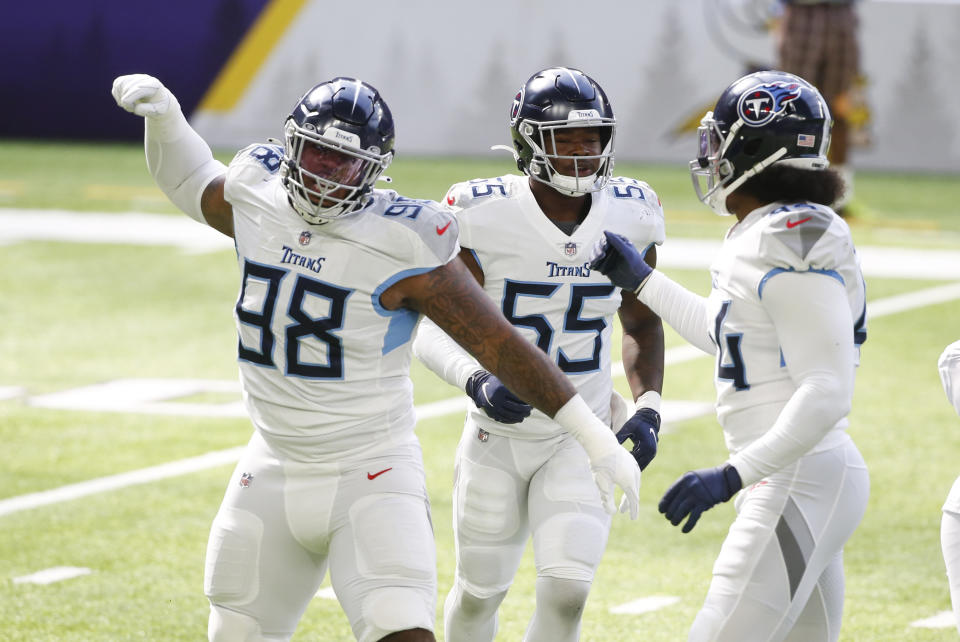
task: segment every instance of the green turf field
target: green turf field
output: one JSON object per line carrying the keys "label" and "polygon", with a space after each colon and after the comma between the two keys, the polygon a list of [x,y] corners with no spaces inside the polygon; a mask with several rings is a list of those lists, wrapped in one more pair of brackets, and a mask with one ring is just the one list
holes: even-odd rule
{"label": "green turf field", "polygon": [[[243,417],[202,417],[36,407],[41,396],[125,378],[236,380],[236,339],[231,315],[239,279],[232,250],[193,254],[171,246],[27,241],[0,246],[0,393],[9,392],[0,408],[0,641],[204,640],[207,606],[201,587],[207,532],[233,465],[228,464],[2,515],[4,500],[243,445],[252,430]],[[872,489],[867,516],[846,549],[847,587],[843,640],[954,640],[956,629],[910,626],[951,608],[939,545],[940,506],[960,468],[960,422],[944,399],[935,368],[941,348],[960,337],[960,299],[914,307],[871,319],[849,429],[871,469]],[[683,640],[707,589],[712,564],[733,513],[729,503],[708,512],[690,535],[683,535],[656,512],[655,504],[668,485],[686,469],[721,463],[727,454],[715,418],[708,416],[672,425],[653,464],[644,474],[639,521],[618,517],[584,616],[582,640]],[[139,146],[29,144],[5,142],[0,143],[0,239],[4,239],[4,212],[14,208],[76,211],[79,221],[88,212],[174,213],[147,173]],[[857,245],[960,250],[960,182],[957,177],[862,173],[857,177],[859,215],[851,223]],[[453,564],[450,500],[453,458],[462,418],[456,414],[421,421],[418,428],[425,455],[438,550],[440,605],[451,583]],[[617,173],[646,179],[659,191],[666,210],[668,239],[682,237],[719,239],[729,221],[714,216],[696,201],[684,167],[619,165]],[[400,158],[389,170],[396,189],[409,196],[440,198],[450,182],[509,172],[509,159],[497,155],[491,160]],[[712,362],[704,358],[668,366],[665,398],[712,402]],[[532,609],[533,569],[529,553],[501,611],[500,640],[520,640]],[[316,598],[294,640],[350,640],[350,629],[335,600]],[[947,279],[868,278],[868,298],[875,301],[953,282]],[[418,405],[450,397],[457,392],[415,364],[414,377]],[[17,579],[54,566],[90,569],[88,574],[45,585]],[[668,606],[642,614],[615,614],[610,610],[637,599],[657,596],[678,598]],[[710,285],[705,270],[666,270],[673,278],[704,294]],[[238,395],[212,392],[190,400],[196,403],[224,403]],[[683,345],[671,331],[667,347]]]}

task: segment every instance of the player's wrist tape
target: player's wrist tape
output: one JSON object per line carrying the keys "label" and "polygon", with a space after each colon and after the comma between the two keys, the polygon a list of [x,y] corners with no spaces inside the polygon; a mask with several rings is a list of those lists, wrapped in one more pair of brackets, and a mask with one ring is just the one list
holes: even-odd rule
{"label": "player's wrist tape", "polygon": [[582,445],[591,461],[595,461],[612,452],[620,446],[610,427],[604,424],[593,412],[581,396],[577,393],[557,412],[553,419]]}
{"label": "player's wrist tape", "polygon": [[650,408],[660,414],[661,402],[661,395],[657,391],[649,390],[638,397],[634,404],[634,412],[638,411],[643,408]]}

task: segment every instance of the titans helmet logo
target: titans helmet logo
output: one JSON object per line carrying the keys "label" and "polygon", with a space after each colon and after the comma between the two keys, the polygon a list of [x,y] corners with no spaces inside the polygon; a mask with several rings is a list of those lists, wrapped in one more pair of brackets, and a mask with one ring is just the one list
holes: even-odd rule
{"label": "titans helmet logo", "polygon": [[522,87],[521,90],[516,95],[513,101],[510,118],[511,119],[511,123],[515,122],[518,115],[523,102],[524,96],[524,91]]}
{"label": "titans helmet logo", "polygon": [[800,96],[802,87],[796,83],[774,82],[759,85],[750,89],[742,94],[738,102],[737,111],[739,116],[747,126],[759,127],[772,120],[776,115],[782,113],[788,104]]}

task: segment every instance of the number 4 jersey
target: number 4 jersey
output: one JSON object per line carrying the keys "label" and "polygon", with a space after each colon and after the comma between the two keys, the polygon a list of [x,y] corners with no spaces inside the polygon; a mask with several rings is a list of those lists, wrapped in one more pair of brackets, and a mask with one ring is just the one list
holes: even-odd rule
{"label": "number 4 jersey", "polygon": [[[458,210],[461,246],[472,253],[484,275],[484,290],[501,308],[504,315],[526,339],[544,351],[569,378],[596,415],[606,421],[610,416],[611,374],[610,340],[614,315],[621,305],[621,294],[604,275],[588,268],[588,257],[605,229],[625,235],[640,249],[664,242],[664,216],[657,196],[646,183],[626,178],[612,178],[604,189],[591,194],[591,208],[580,226],[569,235],[560,230],[542,211],[529,187],[527,176],[507,175],[498,178],[474,180],[452,186],[446,196],[446,205]],[[474,406],[470,411],[475,422],[489,432],[508,436],[539,438],[560,433],[560,427],[537,409],[520,424],[508,425],[493,421]]]}
{"label": "number 4 jersey", "polygon": [[457,226],[451,214],[434,202],[406,199],[389,190],[374,190],[363,210],[319,226],[306,223],[290,205],[277,173],[282,150],[273,145],[253,145],[237,153],[226,175],[225,198],[233,207],[236,248],[242,279],[235,314],[239,335],[238,356],[243,398],[253,423],[272,447],[289,458],[305,461],[334,461],[412,438],[415,419],[409,375],[411,335],[420,316],[409,309],[387,310],[380,305],[380,294],[399,280],[431,270],[450,261],[458,254]]}
{"label": "number 4 jersey", "polygon": [[[773,424],[782,408],[797,389],[784,360],[774,325],[765,308],[764,289],[771,279],[784,272],[808,273],[835,280],[843,285],[853,324],[854,363],[859,363],[859,347],[866,339],[865,286],[848,225],[829,208],[809,203],[785,205],[776,203],[754,211],[731,229],[711,267],[712,289],[707,305],[708,333],[719,351],[716,367],[717,413],[731,451],[736,452],[764,434]],[[843,429],[847,422],[845,418],[834,428]]]}

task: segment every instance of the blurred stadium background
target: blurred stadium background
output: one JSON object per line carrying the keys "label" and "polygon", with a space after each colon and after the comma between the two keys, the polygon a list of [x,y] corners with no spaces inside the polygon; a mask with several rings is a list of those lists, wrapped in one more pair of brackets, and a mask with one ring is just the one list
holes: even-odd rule
{"label": "blurred stadium background", "polygon": [[[315,0],[169,0],[164,2],[34,0],[4,5],[0,28],[0,372],[0,640],[201,640],[207,615],[201,575],[206,535],[237,451],[251,431],[238,404],[232,312],[237,282],[230,243],[179,215],[154,186],[142,160],[142,121],[117,109],[108,91],[117,74],[143,72],[158,76],[176,93],[194,125],[226,163],[241,144],[277,136],[289,108],[308,86],[336,75],[359,76],[380,89],[395,112],[399,157],[389,171],[398,190],[412,197],[439,198],[451,182],[512,171],[509,157],[488,147],[508,141],[507,114],[518,86],[534,71],[551,63],[580,67],[605,86],[619,118],[617,173],[647,179],[665,201],[668,239],[660,255],[668,274],[700,292],[710,287],[703,266],[727,224],[695,200],[685,166],[694,146],[692,127],[722,88],[748,68],[774,64],[770,25],[776,14],[773,0],[603,1],[488,0],[483,3],[373,0],[361,6]],[[942,396],[934,364],[941,348],[960,336],[960,103],[960,2],[956,1],[860,1],[862,72],[856,126],[857,214],[851,221],[855,240],[869,264],[870,332],[858,381],[851,429],[872,470],[872,505],[846,553],[848,584],[843,640],[956,640],[939,546],[939,507],[959,470],[960,424]],[[617,521],[584,620],[583,640],[682,640],[701,603],[732,508],[724,506],[683,537],[655,512],[657,498],[678,473],[721,460],[726,452],[712,413],[711,360],[685,358],[681,340],[671,332],[665,398],[693,402],[699,417],[672,422],[659,459],[645,472],[640,521]],[[439,555],[440,604],[454,572],[449,500],[453,454],[461,423],[455,391],[416,365],[414,376]],[[350,640],[347,622],[325,587],[301,624],[296,640]],[[532,606],[532,568],[528,556],[502,611],[500,640],[520,640]]]}

